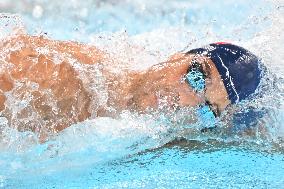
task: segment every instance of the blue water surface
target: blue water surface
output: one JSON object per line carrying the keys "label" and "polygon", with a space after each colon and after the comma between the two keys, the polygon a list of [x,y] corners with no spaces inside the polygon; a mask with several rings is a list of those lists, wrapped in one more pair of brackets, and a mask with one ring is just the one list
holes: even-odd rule
{"label": "blue water surface", "polygon": [[148,151],[100,164],[96,164],[68,169],[60,170],[55,170],[45,173],[35,174],[29,171],[29,174],[17,173],[14,177],[8,178],[1,184],[8,188],[283,188],[284,182],[283,176],[284,172],[284,155],[278,152],[277,153],[261,152],[255,149],[240,146],[216,144],[212,147],[204,142],[186,141],[186,143],[170,145],[157,149]]}

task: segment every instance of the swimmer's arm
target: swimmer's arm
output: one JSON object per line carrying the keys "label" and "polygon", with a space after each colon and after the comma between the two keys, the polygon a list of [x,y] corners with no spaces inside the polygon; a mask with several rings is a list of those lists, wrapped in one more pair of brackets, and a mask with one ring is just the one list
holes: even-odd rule
{"label": "swimmer's arm", "polygon": [[[12,117],[11,108],[13,104],[8,103],[5,94],[10,93],[20,100],[26,97],[23,93],[32,97],[26,108],[21,111],[16,112],[18,117],[24,118],[32,112],[36,113],[39,120],[45,122],[40,128],[31,126],[39,121],[37,119],[31,124],[26,125],[21,123],[14,126],[22,130],[31,130],[39,133],[42,142],[44,141],[49,132],[58,132],[77,122],[83,121],[90,117],[91,113],[89,109],[92,98],[96,101],[95,94],[90,93],[80,77],[78,72],[72,64],[74,62],[81,64],[103,64],[108,61],[108,55],[94,46],[70,41],[58,41],[49,39],[39,36],[19,35],[19,36],[8,38],[0,42],[0,63],[1,67],[0,74],[0,115],[6,117],[11,124],[12,120],[17,118]],[[37,83],[39,89],[31,89],[26,86],[31,82]],[[54,112],[54,108],[49,105],[51,100],[55,105],[56,112]],[[22,83],[24,87],[22,88],[16,86],[16,83]]]}
{"label": "swimmer's arm", "polygon": [[[0,47],[1,49],[16,49],[17,55],[20,57],[34,57],[43,54],[52,60],[56,57],[61,57],[65,62],[67,58],[71,58],[77,61],[82,64],[92,64],[105,62],[109,58],[107,54],[101,50],[100,50],[94,46],[89,45],[72,41],[61,41],[49,39],[45,37],[41,36],[18,35],[18,36],[10,38],[4,41]],[[12,53],[16,51],[14,50],[10,52]]]}

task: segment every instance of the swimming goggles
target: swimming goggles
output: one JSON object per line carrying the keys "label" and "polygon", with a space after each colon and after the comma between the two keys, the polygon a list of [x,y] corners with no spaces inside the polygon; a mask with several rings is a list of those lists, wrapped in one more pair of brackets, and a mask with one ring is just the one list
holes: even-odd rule
{"label": "swimming goggles", "polygon": [[[202,65],[195,60],[193,60],[185,76],[185,78],[188,83],[195,91],[197,94],[203,93],[203,95],[206,91],[206,84],[205,80],[207,76],[202,67]],[[206,123],[206,127],[201,130],[201,131],[205,131],[212,128],[215,128],[215,118],[218,117],[219,113],[218,111],[214,111],[212,104],[207,100],[204,101],[206,102],[198,107],[197,111],[198,115],[202,122]]]}

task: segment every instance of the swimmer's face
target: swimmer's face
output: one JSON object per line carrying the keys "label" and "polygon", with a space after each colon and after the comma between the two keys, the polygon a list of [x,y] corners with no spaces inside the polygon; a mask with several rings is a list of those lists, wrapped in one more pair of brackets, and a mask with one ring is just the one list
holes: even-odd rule
{"label": "swimmer's face", "polygon": [[[193,55],[188,55],[180,54],[180,55],[173,57],[170,61],[159,64],[152,67],[150,71],[146,74],[145,78],[147,81],[144,87],[144,94],[148,94],[143,97],[142,96],[143,102],[142,104],[145,108],[149,106],[158,106],[161,102],[166,103],[170,106],[177,107],[175,106],[184,107],[193,107],[206,102],[210,104],[213,111],[218,114],[225,109],[230,102],[227,92],[220,76],[213,62],[209,59],[205,57],[197,57]],[[191,64],[193,59],[202,66],[203,70],[206,72],[205,83],[205,89],[203,92],[199,93],[196,92],[185,79],[188,69]]]}

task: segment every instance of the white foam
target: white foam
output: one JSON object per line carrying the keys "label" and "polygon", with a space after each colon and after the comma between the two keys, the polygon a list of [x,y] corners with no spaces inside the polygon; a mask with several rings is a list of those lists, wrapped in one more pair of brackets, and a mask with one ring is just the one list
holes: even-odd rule
{"label": "white foam", "polygon": [[[9,14],[11,28],[9,32],[2,24],[0,28],[0,38],[6,38],[15,28],[25,28],[21,20],[23,18],[29,32],[32,33],[39,26],[43,32],[47,31],[50,37],[60,39],[74,39],[91,43],[108,52],[123,64],[113,65],[113,70],[120,72],[120,69],[132,69],[143,70],[166,59],[175,52],[184,51],[216,41],[226,41],[236,43],[249,49],[264,59],[267,66],[281,78],[284,71],[283,36],[284,22],[282,1],[270,1],[267,5],[265,1],[257,1],[247,2],[243,0],[238,2],[231,0],[225,1],[217,1],[213,4],[209,1],[198,1],[194,2],[182,1],[147,1],[143,0],[125,1],[83,1],[75,0],[51,1],[32,1],[28,4],[20,3],[22,10],[11,0],[5,0],[5,7],[11,6],[11,10],[21,13],[22,17]],[[91,153],[96,152],[97,161],[104,159],[106,155],[110,158],[121,156],[160,146],[171,140],[173,136],[168,136],[168,126],[155,122],[154,117],[148,119],[127,113],[118,119],[106,118],[97,118],[85,121],[72,126],[59,134],[46,146],[37,144],[35,136],[30,133],[21,133],[6,127],[6,142],[0,145],[0,149],[7,149],[6,144],[17,151],[22,151],[37,146],[38,154],[43,157],[62,156],[74,153],[87,151],[92,148]],[[282,112],[275,120],[279,128],[280,133],[284,133]],[[9,103],[15,103],[16,109],[24,105],[9,97]],[[283,97],[284,85],[279,83],[280,90],[278,95]],[[230,14],[225,11],[228,6],[234,9]],[[83,71],[88,68],[81,67],[82,72],[80,77],[85,77]],[[266,10],[264,5],[271,6],[271,11]],[[283,112],[283,100],[279,109]],[[65,18],[65,20],[53,19],[56,17]],[[252,2],[260,2],[254,6]],[[241,14],[248,16],[243,18]],[[238,21],[239,17],[244,20]],[[225,17],[222,13],[227,13]],[[38,20],[42,25],[38,25]],[[42,10],[36,6],[40,6]]]}

